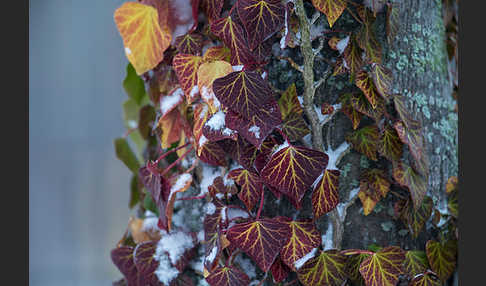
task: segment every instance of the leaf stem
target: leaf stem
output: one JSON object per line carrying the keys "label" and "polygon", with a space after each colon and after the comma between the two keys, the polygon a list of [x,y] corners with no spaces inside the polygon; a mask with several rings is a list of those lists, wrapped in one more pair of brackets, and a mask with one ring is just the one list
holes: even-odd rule
{"label": "leaf stem", "polygon": [[262,190],[261,195],[260,204],[256,217],[256,219],[259,219],[261,214],[262,208],[263,210],[264,196],[264,190]]}
{"label": "leaf stem", "polygon": [[190,149],[189,149],[175,161],[172,163],[166,168],[162,171],[161,176],[165,175],[165,174],[181,161],[185,157],[193,150],[193,146],[192,145]]}
{"label": "leaf stem", "polygon": [[155,162],[155,164],[158,164],[160,161],[161,160],[170,154],[179,150],[183,148],[188,146],[191,143],[187,143],[183,145],[172,149],[162,154]]}

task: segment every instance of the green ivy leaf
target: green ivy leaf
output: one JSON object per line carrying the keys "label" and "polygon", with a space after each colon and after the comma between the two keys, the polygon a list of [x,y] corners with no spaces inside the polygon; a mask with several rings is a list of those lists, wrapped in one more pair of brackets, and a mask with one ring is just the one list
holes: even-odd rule
{"label": "green ivy leaf", "polygon": [[115,149],[117,158],[121,160],[134,174],[138,174],[138,173],[140,166],[139,162],[135,154],[130,147],[126,139],[124,138],[118,138],[114,140]]}
{"label": "green ivy leaf", "polygon": [[444,242],[438,242],[433,240],[429,240],[426,244],[426,253],[432,269],[437,275],[442,282],[446,281],[452,274],[455,268],[456,264],[457,241],[453,240],[449,240]]}
{"label": "green ivy leaf", "polygon": [[138,186],[139,184],[138,176],[136,175],[132,175],[131,181],[130,184],[130,193],[129,208],[132,209],[140,200],[140,194]]}
{"label": "green ivy leaf", "polygon": [[139,106],[142,102],[143,98],[145,95],[145,89],[144,82],[137,74],[130,62],[127,66],[126,71],[127,73],[125,78],[123,82],[123,86],[126,92],[131,99],[133,99]]}
{"label": "green ivy leaf", "polygon": [[404,265],[403,263],[405,273],[412,277],[412,278],[421,273],[425,272],[428,268],[429,266],[426,254],[424,251],[412,250],[406,252],[405,256]]}

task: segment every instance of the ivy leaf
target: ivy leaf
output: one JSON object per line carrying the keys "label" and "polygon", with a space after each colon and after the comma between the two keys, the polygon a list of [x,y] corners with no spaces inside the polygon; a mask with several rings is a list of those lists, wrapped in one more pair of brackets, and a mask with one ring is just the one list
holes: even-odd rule
{"label": "ivy leaf", "polygon": [[316,219],[327,213],[335,208],[339,202],[339,191],[338,193],[340,170],[329,170],[325,169],[323,173],[321,178],[314,188],[312,195],[312,207],[315,220]]}
{"label": "ivy leaf", "polygon": [[359,127],[360,121],[361,123],[362,114],[356,110],[351,101],[353,94],[349,93],[347,93],[342,95],[339,99],[340,102],[342,107],[341,106],[341,111],[351,120],[354,131],[355,130]]}
{"label": "ivy leaf", "polygon": [[392,71],[380,64],[373,63],[371,66],[371,71],[370,73],[373,80],[373,82],[377,90],[380,94],[382,96],[385,98],[392,94],[392,89],[391,91],[392,83]]}
{"label": "ivy leaf", "polygon": [[223,45],[219,45],[221,46],[214,46],[207,49],[203,57],[203,61],[206,62],[217,61],[219,60],[228,62],[230,61],[231,53],[230,49]]}
{"label": "ivy leaf", "polygon": [[193,132],[194,140],[196,144],[196,154],[199,156],[201,153],[201,148],[207,140],[203,134],[203,128],[209,116],[209,108],[207,104],[202,102],[194,105],[193,128]]}
{"label": "ivy leaf", "polygon": [[391,161],[399,161],[402,156],[403,150],[403,144],[400,139],[395,129],[392,128],[389,124],[385,124],[380,140],[379,145],[379,153],[386,158]]}
{"label": "ivy leaf", "polygon": [[296,88],[295,83],[290,84],[287,88],[282,94],[278,101],[278,103],[280,110],[283,119],[287,118],[289,115],[293,114],[302,115],[303,111],[303,110],[297,96]]}
{"label": "ivy leaf", "polygon": [[263,105],[259,114],[253,116],[249,121],[241,115],[229,110],[225,119],[225,122],[228,128],[235,130],[245,139],[256,147],[259,148],[268,135],[273,131],[275,127],[279,126],[282,122],[276,101],[273,99]]}
{"label": "ivy leaf", "polygon": [[413,204],[415,209],[418,209],[421,205],[426,193],[427,189],[427,183],[424,178],[411,167],[404,163],[400,162],[394,164],[393,169],[393,177],[402,187],[406,187],[410,192],[412,198]]}
{"label": "ivy leaf", "polygon": [[380,199],[376,194],[365,191],[361,191],[358,193],[358,197],[362,203],[364,216],[365,215],[366,216],[371,213],[371,212],[379,201]]}
{"label": "ivy leaf", "polygon": [[227,75],[233,71],[231,64],[225,61],[217,60],[217,61],[202,63],[197,72],[198,78],[197,84],[199,88],[201,95],[202,99],[209,105],[211,113],[215,113],[221,108],[219,100],[216,97],[213,91],[213,82],[217,79],[223,77]]}
{"label": "ivy leaf", "polygon": [[251,221],[236,224],[227,231],[227,238],[233,245],[233,243],[240,248],[253,259],[262,271],[267,272],[270,268],[289,236],[289,227],[280,216],[275,218],[263,218]]}
{"label": "ivy leaf", "polygon": [[176,38],[175,44],[174,44],[180,54],[189,54],[197,56],[199,56],[201,53],[202,48],[203,40],[202,36],[196,33],[190,33],[183,35]]}
{"label": "ivy leaf", "polygon": [[145,284],[159,283],[159,280],[154,271],[158,268],[159,262],[154,258],[155,252],[156,254],[157,242],[155,241],[146,241],[148,242],[143,242],[137,245],[135,249],[133,254],[134,258],[134,262],[140,276],[143,277]]}
{"label": "ivy leaf", "polygon": [[113,262],[123,275],[127,281],[127,285],[138,285],[139,276],[138,271],[133,260],[133,256],[134,248],[130,246],[122,246],[117,248],[116,248],[111,251],[111,258]]}
{"label": "ivy leaf", "polygon": [[206,279],[210,286],[244,286],[249,285],[250,281],[249,277],[243,272],[235,267],[231,266],[226,266],[222,267],[220,266],[213,270]]}
{"label": "ivy leaf", "polygon": [[172,90],[166,95],[162,95],[160,98],[160,109],[161,113],[160,116],[159,121],[163,119],[173,110],[180,104],[184,101],[184,94],[181,88],[177,87]]}
{"label": "ivy leaf", "polygon": [[203,132],[204,136],[206,136],[208,140],[215,142],[215,141],[219,141],[224,139],[228,139],[237,140],[237,132],[227,127],[226,126],[225,119],[226,115],[223,111],[219,110],[219,111],[213,114],[210,119],[207,120],[203,127]]}
{"label": "ivy leaf", "polygon": [[458,191],[457,189],[455,190],[449,194],[447,200],[448,200],[448,204],[447,207],[451,215],[455,218],[459,217],[458,216],[459,209],[458,200],[459,199],[458,195]]}
{"label": "ivy leaf", "polygon": [[411,280],[409,285],[412,286],[438,286],[442,285],[439,279],[433,274],[429,272],[424,272],[426,273],[419,274]]}
{"label": "ivy leaf", "polygon": [[174,143],[178,142],[181,138],[184,133],[182,126],[183,126],[183,119],[178,109],[174,109],[168,113],[165,117],[159,119],[158,125],[162,131],[162,134],[160,138],[162,148],[168,148]]}
{"label": "ivy leaf", "polygon": [[399,210],[401,214],[401,218],[405,224],[409,226],[413,238],[417,238],[421,230],[427,221],[430,217],[432,213],[433,205],[433,201],[429,196],[425,196],[420,207],[415,210],[408,201],[403,202],[403,209]]}
{"label": "ivy leaf", "polygon": [[443,283],[453,274],[456,265],[457,241],[453,240],[448,240],[444,242],[438,242],[433,240],[429,240],[426,244],[426,253],[432,269]]}
{"label": "ivy leaf", "polygon": [[138,128],[141,135],[144,140],[146,140],[149,138],[156,116],[155,110],[153,106],[149,104],[147,104],[140,109],[139,113]]}
{"label": "ivy leaf", "polygon": [[260,199],[261,194],[263,191],[263,182],[257,173],[243,168],[239,168],[231,171],[228,175],[228,177],[234,180],[237,185],[240,185],[241,189],[238,195],[239,199],[243,202],[249,211],[251,211],[255,205]]}
{"label": "ivy leaf", "polygon": [[258,116],[265,115],[263,106],[272,100],[272,96],[273,92],[268,82],[263,80],[261,76],[256,71],[240,71],[236,72],[233,72],[221,78],[216,79],[213,83],[213,89],[216,96],[224,106],[239,114],[248,120],[252,120],[254,116]]}
{"label": "ivy leaf", "polygon": [[283,262],[288,266],[295,271],[295,262],[302,258],[307,254],[313,249],[318,247],[321,243],[321,236],[314,223],[310,218],[305,220],[293,221],[288,222],[290,229],[290,235],[287,241],[280,252],[280,256]]}
{"label": "ivy leaf", "polygon": [[365,155],[372,160],[377,161],[377,154],[379,139],[380,136],[378,127],[375,125],[369,125],[353,132],[346,137],[346,140],[351,143],[354,149],[361,153]]}
{"label": "ivy leaf", "polygon": [[391,44],[393,39],[394,39],[398,32],[399,28],[399,10],[398,3],[390,2],[392,3],[387,3],[386,24],[386,30],[387,40],[389,44]]}
{"label": "ivy leaf", "polygon": [[280,29],[284,23],[285,9],[280,0],[241,0],[236,3],[238,13],[247,33],[249,41],[249,46],[251,50],[255,49],[259,44],[268,38],[274,33]]}
{"label": "ivy leaf", "polygon": [[449,194],[450,194],[458,189],[458,180],[457,176],[450,176],[446,184],[446,193]]}
{"label": "ivy leaf", "polygon": [[395,246],[390,246],[382,249],[363,261],[360,267],[360,272],[364,279],[367,286],[393,286],[397,284],[399,276],[402,272],[401,266],[405,258],[405,254],[403,250]]}
{"label": "ivy leaf", "polygon": [[209,18],[210,22],[219,19],[224,3],[224,0],[201,0],[201,8],[202,6],[204,12],[207,16]]}
{"label": "ivy leaf", "polygon": [[316,9],[317,9],[326,15],[330,27],[331,29],[333,25],[343,12],[346,7],[346,2],[342,0],[312,0],[312,3]]}
{"label": "ivy leaf", "polygon": [[363,171],[361,175],[360,186],[360,190],[366,190],[375,193],[380,197],[385,198],[390,188],[390,182],[387,177],[384,171],[379,169],[368,169]]}
{"label": "ivy leaf", "polygon": [[225,154],[225,151],[215,142],[206,141],[200,148],[200,152],[198,155],[199,159],[204,162],[211,165],[216,166],[225,166],[226,162]]}
{"label": "ivy leaf", "polygon": [[309,260],[297,271],[298,279],[306,286],[331,285],[342,285],[346,277],[345,269],[346,265],[346,257],[336,250],[330,250],[326,251],[321,251],[319,255]]}
{"label": "ivy leaf", "polygon": [[194,101],[198,94],[192,90],[196,84],[197,86],[198,80],[197,75],[198,69],[202,62],[202,57],[189,54],[178,54],[173,58],[172,65],[178,78],[180,84],[185,93],[188,104],[192,103]]}
{"label": "ivy leaf", "polygon": [[277,188],[282,192],[292,198],[298,204],[307,190],[327,165],[328,161],[328,156],[324,153],[319,151],[298,146],[289,145],[287,146],[283,145],[281,149],[274,153],[261,172],[262,178],[269,184]]}
{"label": "ivy leaf", "polygon": [[361,90],[365,95],[368,100],[371,104],[373,108],[373,109],[377,107],[379,95],[377,89],[374,84],[372,79],[369,74],[365,71],[364,70],[360,70],[357,74],[356,79],[356,86],[361,89]]}
{"label": "ivy leaf", "polygon": [[416,120],[414,119],[407,106],[406,102],[407,100],[405,96],[399,95],[397,94],[393,96],[394,105],[397,112],[401,121],[402,121],[406,129],[407,128],[414,128],[416,124],[418,124]]}
{"label": "ivy leaf", "polygon": [[287,135],[290,141],[297,141],[304,137],[306,135],[310,133],[310,130],[307,124],[301,115],[293,113],[293,114],[288,115],[283,121],[282,128],[283,132]]}
{"label": "ivy leaf", "polygon": [[403,266],[404,266],[404,272],[407,274],[412,278],[421,273],[424,273],[428,268],[429,267],[426,254],[424,251],[412,250],[405,252],[405,258]]}
{"label": "ivy leaf", "polygon": [[410,124],[407,129],[402,121],[398,121],[394,123],[394,127],[401,141],[409,146],[410,151],[415,160],[415,162],[418,166],[418,171],[427,176],[428,170],[428,161],[424,152],[425,147],[424,144],[424,140],[421,127],[419,121],[413,121],[408,124]]}
{"label": "ivy leaf", "polygon": [[183,173],[172,179],[170,184],[170,188],[167,205],[165,212],[165,215],[167,219],[168,224],[167,228],[169,232],[171,229],[171,224],[174,205],[177,193],[185,192],[190,186],[192,182],[192,175],[187,173]]}
{"label": "ivy leaf", "polygon": [[350,71],[352,76],[353,76],[360,70],[364,63],[363,60],[362,55],[363,51],[359,46],[356,40],[356,35],[352,34],[348,43],[343,53],[343,65],[349,69]]}
{"label": "ivy leaf", "polygon": [[350,255],[347,260],[346,265],[345,271],[348,277],[357,284],[359,285],[363,285],[364,283],[363,277],[359,271],[361,263],[365,260],[370,257],[370,254],[364,253],[360,253],[358,254]]}
{"label": "ivy leaf", "polygon": [[211,31],[223,41],[225,45],[229,47],[231,51],[231,65],[243,65],[254,62],[254,60],[248,47],[246,36],[243,29],[240,24],[233,19],[234,15],[229,15],[229,16],[219,19],[211,23]]}
{"label": "ivy leaf", "polygon": [[135,154],[130,147],[126,139],[124,138],[118,138],[114,140],[115,150],[117,158],[123,162],[126,166],[129,169],[135,174],[137,174],[139,170],[140,166],[139,162]]}
{"label": "ivy leaf", "polygon": [[144,82],[137,74],[131,63],[130,62],[127,66],[126,71],[126,76],[124,80],[123,81],[123,86],[125,91],[131,99],[132,99],[139,105],[141,104],[142,100],[145,95],[145,87]]}
{"label": "ivy leaf", "polygon": [[350,100],[352,106],[358,111],[363,114],[372,118],[377,122],[380,121],[385,110],[385,104],[384,100],[380,97],[376,97],[376,105],[377,106],[373,107],[365,95],[361,92],[357,93],[353,93]]}
{"label": "ivy leaf", "polygon": [[251,144],[240,136],[239,135],[236,141],[228,139],[222,140],[217,142],[225,153],[227,153],[232,159],[236,161],[246,169],[253,169],[253,163],[257,155],[257,149]]}
{"label": "ivy leaf", "polygon": [[212,202],[207,203],[207,209],[206,214],[204,218],[203,224],[204,232],[204,242],[205,254],[204,267],[211,271],[218,265],[218,258],[221,254],[223,249],[222,245],[221,236],[222,211],[225,207],[221,201],[214,198]]}
{"label": "ivy leaf", "polygon": [[150,6],[135,2],[126,2],[116,10],[114,14],[114,19],[123,41],[125,48],[125,53],[128,59],[135,69],[138,75],[140,75],[157,66],[162,60],[164,55],[164,51],[170,46],[172,36],[170,32],[162,29],[159,23],[159,14],[156,9]]}
{"label": "ivy leaf", "polygon": [[369,63],[374,63],[381,64],[382,58],[382,48],[376,37],[373,27],[373,23],[368,19],[357,34],[357,41],[360,46],[365,52]]}
{"label": "ivy leaf", "polygon": [[288,276],[290,272],[290,269],[283,263],[281,259],[277,257],[277,258],[271,267],[270,270],[272,274],[274,283],[279,283],[285,280]]}

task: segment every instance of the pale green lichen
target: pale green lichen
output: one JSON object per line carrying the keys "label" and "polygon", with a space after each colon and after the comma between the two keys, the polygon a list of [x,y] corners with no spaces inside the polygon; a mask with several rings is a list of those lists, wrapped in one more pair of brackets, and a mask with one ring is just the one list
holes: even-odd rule
{"label": "pale green lichen", "polygon": [[389,221],[387,222],[381,223],[381,225],[382,229],[386,232],[388,232],[392,229],[394,225],[393,222]]}

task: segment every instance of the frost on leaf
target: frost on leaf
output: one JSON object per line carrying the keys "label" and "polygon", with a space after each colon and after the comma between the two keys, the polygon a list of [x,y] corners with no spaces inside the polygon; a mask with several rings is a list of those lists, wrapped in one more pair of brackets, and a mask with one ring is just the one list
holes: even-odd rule
{"label": "frost on leaf", "polygon": [[348,135],[346,138],[347,141],[350,142],[354,149],[361,153],[365,155],[372,160],[377,161],[377,154],[379,139],[379,129],[374,125],[370,125],[359,129]]}
{"label": "frost on leaf", "polygon": [[281,251],[280,256],[282,260],[286,265],[295,270],[295,262],[301,259],[308,253],[321,244],[321,238],[320,234],[312,220],[308,219],[304,220],[293,221],[287,222],[290,228],[290,235],[287,242],[286,242]]}
{"label": "frost on leaf", "polygon": [[360,272],[364,279],[367,286],[393,286],[397,284],[399,276],[402,272],[402,264],[405,258],[405,254],[403,250],[395,246],[390,246],[384,248],[373,254],[362,262],[360,268]]}
{"label": "frost on leaf", "polygon": [[339,190],[338,192],[340,171],[338,170],[329,170],[325,169],[319,181],[314,188],[312,195],[312,207],[315,220],[316,219],[327,213],[335,208],[339,202]]}
{"label": "frost on leaf", "polygon": [[138,75],[140,75],[157,66],[162,60],[164,56],[164,51],[169,47],[172,37],[168,27],[161,27],[159,23],[159,14],[157,10],[150,6],[135,2],[126,2],[114,12],[114,19],[123,41],[125,48],[125,53],[128,59],[135,69]]}
{"label": "frost on leaf", "polygon": [[178,78],[180,84],[186,96],[187,100],[189,104],[193,102],[196,98],[197,94],[192,93],[193,88],[197,83],[197,72],[199,67],[202,62],[202,57],[189,54],[177,54],[173,59],[172,64]]}
{"label": "frost on leaf", "polygon": [[238,195],[239,199],[243,202],[249,211],[251,211],[255,205],[260,199],[261,195],[264,186],[262,181],[257,173],[243,168],[239,168],[231,171],[228,175],[228,177],[234,180],[236,184],[240,186],[240,191]]}
{"label": "frost on leaf", "polygon": [[262,42],[268,38],[282,27],[284,23],[285,8],[280,0],[241,0],[236,3],[239,16],[244,26],[248,36],[248,40],[250,49],[253,50]]}
{"label": "frost on leaf", "polygon": [[426,252],[428,260],[432,269],[443,283],[452,275],[456,266],[457,240],[449,240],[442,242],[435,241],[430,239],[426,244]]}
{"label": "frost on leaf", "polygon": [[221,237],[222,211],[224,207],[223,203],[217,199],[213,199],[213,201],[209,203],[212,207],[210,212],[207,212],[203,222],[204,233],[204,237],[205,259],[204,263],[206,268],[210,271],[216,266],[218,261],[217,257],[219,257],[223,249],[222,244]]}
{"label": "frost on leaf", "polygon": [[346,7],[346,2],[343,0],[312,0],[312,3],[316,9],[317,9],[326,15],[330,27],[332,27],[335,22],[341,15]]}
{"label": "frost on leaf", "polygon": [[328,156],[324,153],[319,151],[298,146],[289,145],[274,153],[261,172],[262,178],[269,184],[277,188],[292,199],[294,203],[299,203],[307,190],[327,165],[328,161]]}
{"label": "frost on leaf", "polygon": [[253,259],[262,271],[266,272],[268,271],[287,240],[289,235],[289,228],[284,219],[280,217],[274,218],[264,218],[237,224],[230,228],[227,232],[227,237],[230,242],[240,248]]}
{"label": "frost on leaf", "polygon": [[168,225],[167,230],[170,231],[171,229],[171,222],[173,211],[173,209],[177,193],[185,192],[190,186],[192,182],[192,175],[187,173],[184,173],[173,178],[171,184],[167,205],[165,212],[165,217],[166,215]]}
{"label": "frost on leaf", "polygon": [[243,272],[237,268],[233,266],[226,266],[222,267],[220,266],[213,270],[206,279],[210,286],[245,286],[249,285],[250,281],[249,277]]}
{"label": "frost on leaf", "polygon": [[237,132],[227,127],[226,126],[225,118],[226,116],[223,111],[219,110],[219,111],[215,113],[208,119],[203,128],[203,134],[211,141],[217,141],[227,139],[237,140]]}
{"label": "frost on leaf", "polygon": [[299,281],[305,286],[336,285],[342,285],[346,277],[345,269],[346,265],[346,257],[336,250],[330,250],[326,251],[321,251],[319,255],[307,261],[297,272]]}

